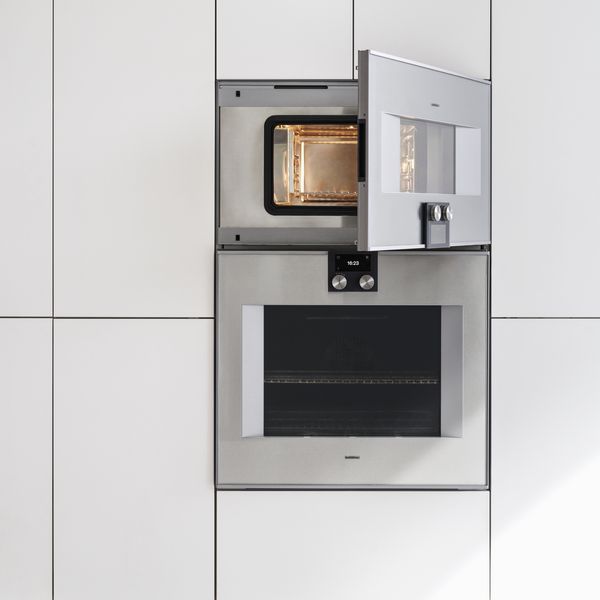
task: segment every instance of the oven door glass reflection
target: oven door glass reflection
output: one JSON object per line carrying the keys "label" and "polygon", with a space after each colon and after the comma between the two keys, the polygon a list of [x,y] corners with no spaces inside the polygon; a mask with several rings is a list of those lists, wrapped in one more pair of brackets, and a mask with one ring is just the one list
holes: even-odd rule
{"label": "oven door glass reflection", "polygon": [[440,436],[442,395],[441,374],[442,332],[442,308],[438,306],[265,306],[263,318],[264,334],[264,379],[263,436]]}

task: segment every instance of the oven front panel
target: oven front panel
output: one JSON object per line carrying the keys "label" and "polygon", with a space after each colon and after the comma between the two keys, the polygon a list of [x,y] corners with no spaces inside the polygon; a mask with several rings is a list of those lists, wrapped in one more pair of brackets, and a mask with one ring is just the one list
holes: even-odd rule
{"label": "oven front panel", "polygon": [[405,254],[384,252],[378,256],[377,292],[330,292],[327,252],[221,252],[218,256],[217,415],[218,446],[217,481],[219,487],[337,487],[481,488],[487,485],[487,316],[488,256],[484,253]]}

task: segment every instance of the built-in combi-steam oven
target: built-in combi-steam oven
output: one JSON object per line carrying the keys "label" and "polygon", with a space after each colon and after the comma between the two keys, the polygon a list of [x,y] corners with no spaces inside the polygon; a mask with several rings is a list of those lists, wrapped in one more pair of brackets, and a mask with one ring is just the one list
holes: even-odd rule
{"label": "built-in combi-steam oven", "polygon": [[489,174],[489,83],[373,52],[359,52],[358,82],[217,82],[218,169],[217,266],[217,486],[221,488],[346,488],[485,489],[488,484],[488,359],[490,203]]}
{"label": "built-in combi-steam oven", "polygon": [[224,245],[354,244],[359,251],[447,247],[488,244],[490,240],[490,83],[465,77],[369,51],[359,52],[359,82],[218,82],[218,243]]}

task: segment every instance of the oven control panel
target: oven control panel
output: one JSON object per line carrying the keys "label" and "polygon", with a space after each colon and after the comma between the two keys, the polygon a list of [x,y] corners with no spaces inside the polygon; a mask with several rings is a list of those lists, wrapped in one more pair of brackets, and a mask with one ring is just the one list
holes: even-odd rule
{"label": "oven control panel", "polygon": [[359,252],[347,253],[330,251],[328,259],[328,290],[331,292],[375,292],[378,288],[377,265],[377,252]]}
{"label": "oven control panel", "polygon": [[423,210],[425,217],[423,221],[424,225],[424,236],[426,248],[445,248],[450,246],[450,223],[453,218],[453,211],[450,203],[424,203]]}

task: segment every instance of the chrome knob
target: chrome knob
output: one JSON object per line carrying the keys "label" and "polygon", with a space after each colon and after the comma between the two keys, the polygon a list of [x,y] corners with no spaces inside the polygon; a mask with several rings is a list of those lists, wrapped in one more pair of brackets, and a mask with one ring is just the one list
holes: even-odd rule
{"label": "chrome knob", "polygon": [[373,288],[375,284],[375,281],[373,277],[369,274],[365,274],[360,277],[359,282],[360,287],[364,290],[369,290]]}
{"label": "chrome knob", "polygon": [[337,290],[342,290],[346,288],[347,284],[347,280],[345,276],[343,275],[338,274],[333,277],[331,281],[332,287],[336,289]]}
{"label": "chrome knob", "polygon": [[453,218],[453,211],[450,205],[446,205],[443,209],[443,215],[445,220],[450,222]]}
{"label": "chrome knob", "polygon": [[436,204],[430,208],[430,215],[432,220],[438,222],[441,220],[442,216],[442,211],[441,206]]}

